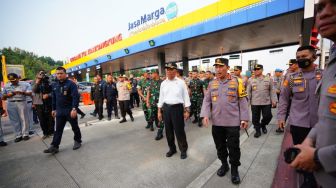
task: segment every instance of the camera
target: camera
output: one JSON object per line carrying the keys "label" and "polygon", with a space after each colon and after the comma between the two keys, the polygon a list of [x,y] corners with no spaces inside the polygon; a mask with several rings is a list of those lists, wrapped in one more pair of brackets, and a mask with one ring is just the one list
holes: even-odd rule
{"label": "camera", "polygon": [[289,148],[288,147],[284,153],[285,162],[289,164],[293,162],[291,161],[294,161],[296,157],[300,152],[300,149],[292,147]]}

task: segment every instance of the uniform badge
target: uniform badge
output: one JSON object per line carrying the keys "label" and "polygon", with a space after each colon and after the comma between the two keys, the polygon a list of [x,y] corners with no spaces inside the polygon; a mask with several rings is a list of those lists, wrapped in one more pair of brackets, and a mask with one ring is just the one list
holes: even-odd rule
{"label": "uniform badge", "polygon": [[304,87],[299,87],[298,90],[299,92],[303,92],[305,90]]}
{"label": "uniform badge", "polygon": [[287,87],[289,83],[288,80],[286,80],[283,82],[283,86],[286,87]]}
{"label": "uniform badge", "polygon": [[332,102],[331,104],[330,102],[329,109],[330,113],[334,114],[335,116],[336,114],[336,102]]}
{"label": "uniform badge", "polygon": [[217,96],[213,96],[212,99],[213,102],[216,102],[217,100]]}
{"label": "uniform badge", "polygon": [[336,94],[336,84],[333,85],[328,88],[328,93],[331,94]]}
{"label": "uniform badge", "polygon": [[252,87],[252,88],[254,91],[257,90],[257,86],[255,85],[253,86]]}

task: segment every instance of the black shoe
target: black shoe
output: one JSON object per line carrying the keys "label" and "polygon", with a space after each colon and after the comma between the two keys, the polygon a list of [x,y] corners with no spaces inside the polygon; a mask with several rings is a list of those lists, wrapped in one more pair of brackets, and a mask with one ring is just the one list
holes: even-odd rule
{"label": "black shoe", "polygon": [[147,126],[144,128],[149,129],[151,127],[148,123]]}
{"label": "black shoe", "polygon": [[257,138],[261,136],[261,134],[260,130],[257,130],[255,134],[254,135],[255,138]]}
{"label": "black shoe", "polygon": [[279,128],[278,129],[277,128],[275,132],[278,133],[283,133],[285,131],[283,129]]}
{"label": "black shoe", "polygon": [[80,148],[81,147],[81,143],[76,141],[74,143],[73,150],[76,150]]}
{"label": "black shoe", "polygon": [[126,119],[122,119],[119,123],[123,123],[128,121]]}
{"label": "black shoe", "polygon": [[200,127],[202,127],[202,122],[200,120],[198,123],[199,128]]}
{"label": "black shoe", "polygon": [[187,157],[187,152],[181,152],[181,154],[180,158],[182,159],[186,159]]}
{"label": "black shoe", "polygon": [[95,117],[96,117],[97,114],[93,113],[90,113],[90,115],[91,115]]}
{"label": "black shoe", "polygon": [[220,178],[221,177],[225,176],[229,169],[230,169],[228,165],[229,164],[225,164],[221,166],[217,171],[217,174]]}
{"label": "black shoe", "polygon": [[239,184],[241,182],[239,174],[238,169],[237,167],[232,167],[231,172],[231,182],[234,184]]}
{"label": "black shoe", "polygon": [[267,130],[266,126],[263,126],[262,128],[262,132],[265,134],[267,134]]}
{"label": "black shoe", "polygon": [[14,142],[20,142],[22,139],[22,137],[17,137],[19,138],[15,138]]}
{"label": "black shoe", "polygon": [[131,121],[133,122],[134,120],[133,116],[130,116]]}
{"label": "black shoe", "polygon": [[101,120],[105,117],[103,116],[101,116],[97,119]]}
{"label": "black shoe", "polygon": [[111,121],[111,117],[108,117],[108,121]]}
{"label": "black shoe", "polygon": [[59,152],[59,149],[51,145],[49,148],[43,151],[44,153],[48,153],[55,154]]}
{"label": "black shoe", "polygon": [[81,119],[83,119],[84,118],[86,114],[82,114],[80,118]]}
{"label": "black shoe", "polygon": [[154,128],[152,124],[150,127],[150,131],[154,131]]}
{"label": "black shoe", "polygon": [[0,147],[8,146],[7,145],[7,143],[3,141],[0,142]]}
{"label": "black shoe", "polygon": [[33,131],[29,131],[29,135],[34,135],[36,133]]}
{"label": "black shoe", "polygon": [[159,131],[155,138],[155,140],[161,140],[163,137],[162,133],[159,133]]}
{"label": "black shoe", "polygon": [[192,122],[193,124],[194,122],[194,124],[198,122],[198,119],[196,117]]}
{"label": "black shoe", "polygon": [[166,153],[166,157],[170,157],[176,153],[176,150],[170,150],[170,151]]}
{"label": "black shoe", "polygon": [[116,119],[120,119],[120,117],[119,116],[115,116]]}
{"label": "black shoe", "polygon": [[28,136],[23,136],[23,140],[26,141],[30,139],[30,137]]}

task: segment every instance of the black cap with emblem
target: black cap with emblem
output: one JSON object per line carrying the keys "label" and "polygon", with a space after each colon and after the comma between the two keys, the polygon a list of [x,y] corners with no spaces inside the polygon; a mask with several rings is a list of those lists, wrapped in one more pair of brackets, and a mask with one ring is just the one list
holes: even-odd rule
{"label": "black cap with emblem", "polygon": [[18,79],[19,77],[17,74],[13,73],[9,73],[7,76],[8,80],[10,81],[14,81]]}
{"label": "black cap with emblem", "polygon": [[229,64],[229,60],[225,58],[217,58],[216,57],[215,62],[213,66],[219,65],[224,66],[224,65],[228,66]]}
{"label": "black cap with emblem", "polygon": [[166,68],[173,69],[177,69],[177,67],[176,63],[169,63],[164,67]]}
{"label": "black cap with emblem", "polygon": [[242,66],[234,66],[234,70],[238,70],[242,71]]}
{"label": "black cap with emblem", "polygon": [[254,66],[254,70],[263,69],[263,65],[259,64],[257,64]]}
{"label": "black cap with emblem", "polygon": [[290,59],[288,64],[286,65],[290,65],[297,64],[297,60],[295,59]]}

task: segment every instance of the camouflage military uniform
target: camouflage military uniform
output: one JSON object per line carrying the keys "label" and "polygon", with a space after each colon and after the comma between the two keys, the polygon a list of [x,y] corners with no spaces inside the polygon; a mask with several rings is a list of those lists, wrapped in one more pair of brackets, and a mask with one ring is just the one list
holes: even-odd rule
{"label": "camouflage military uniform", "polygon": [[156,126],[159,130],[158,131],[158,136],[163,134],[162,133],[163,131],[164,125],[163,121],[158,121],[158,117],[157,116],[158,112],[158,108],[157,104],[159,100],[160,88],[162,81],[162,80],[158,79],[160,80],[151,80],[149,90],[149,98],[148,96],[149,101],[148,101],[150,106],[148,109],[149,120],[148,122],[152,128],[154,121],[156,125]]}
{"label": "camouflage military uniform", "polygon": [[[150,79],[143,79],[139,81],[137,88],[140,89],[141,89],[143,95],[146,100],[147,92],[147,91],[150,85]],[[143,102],[142,105],[145,116],[146,123],[147,122],[149,122],[149,117],[148,110],[146,104],[146,102],[145,101],[141,101]],[[148,128],[149,128],[149,126],[145,127]]]}
{"label": "camouflage military uniform", "polygon": [[209,89],[208,88],[209,83],[213,80],[211,79],[206,79],[202,82],[204,82],[204,86],[203,84],[204,88],[203,86],[204,90],[205,90]]}
{"label": "camouflage military uniform", "polygon": [[192,123],[196,123],[198,120],[199,125],[201,126],[200,116],[201,108],[204,96],[203,90],[204,84],[204,83],[202,80],[198,79],[192,79],[189,86],[191,94],[191,114],[194,115],[195,119]]}

